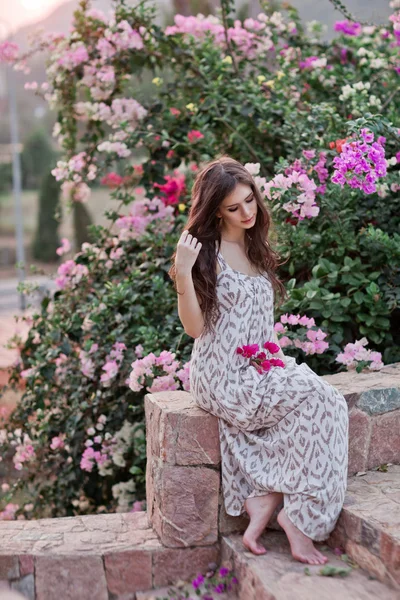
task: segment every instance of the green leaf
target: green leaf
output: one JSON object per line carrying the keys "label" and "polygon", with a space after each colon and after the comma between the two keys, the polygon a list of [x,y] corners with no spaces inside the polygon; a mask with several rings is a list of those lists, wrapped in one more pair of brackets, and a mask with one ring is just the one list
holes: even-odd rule
{"label": "green leaf", "polygon": [[130,473],[134,475],[138,474],[142,474],[143,472],[143,471],[140,467],[133,465],[129,470]]}
{"label": "green leaf", "polygon": [[354,299],[357,304],[361,305],[364,301],[365,296],[361,291],[360,293],[359,291],[354,294]]}
{"label": "green leaf", "polygon": [[332,577],[336,576],[345,577],[349,575],[352,572],[352,568],[337,567],[329,565],[326,565],[320,569],[319,572],[320,575],[328,577]]}

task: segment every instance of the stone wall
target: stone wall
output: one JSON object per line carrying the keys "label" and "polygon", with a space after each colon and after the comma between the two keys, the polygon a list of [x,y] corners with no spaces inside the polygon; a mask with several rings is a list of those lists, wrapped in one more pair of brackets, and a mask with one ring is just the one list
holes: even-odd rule
{"label": "stone wall", "polygon": [[[182,391],[172,391],[146,395],[145,402],[147,441],[147,507],[149,520],[164,545],[172,547],[183,547],[193,545],[207,545],[215,542],[219,535],[245,529],[247,517],[230,517],[224,510],[221,489],[218,419],[195,405],[190,393]],[[400,463],[400,362],[392,365],[387,365],[380,371],[360,374],[352,371],[322,377],[344,394],[349,406],[349,476],[386,463]]]}

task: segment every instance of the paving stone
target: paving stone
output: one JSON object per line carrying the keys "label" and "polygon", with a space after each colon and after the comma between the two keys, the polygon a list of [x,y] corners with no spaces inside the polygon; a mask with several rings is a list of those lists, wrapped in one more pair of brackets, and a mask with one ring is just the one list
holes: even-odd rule
{"label": "paving stone", "polygon": [[[238,588],[238,600],[307,600],[378,600],[398,600],[398,592],[390,588],[379,581],[371,580],[367,573],[360,569],[353,569],[346,578],[332,577],[325,577],[319,574],[321,566],[305,565],[292,558],[288,541],[286,535],[282,532],[267,531],[260,540],[268,550],[267,554],[258,556],[246,550],[242,543],[242,537],[239,533],[222,537],[222,564],[233,567],[239,581]],[[329,559],[328,565],[347,568],[347,564],[329,550],[323,550]],[[307,566],[309,575],[304,574]],[[315,544],[320,548],[322,544]]]}

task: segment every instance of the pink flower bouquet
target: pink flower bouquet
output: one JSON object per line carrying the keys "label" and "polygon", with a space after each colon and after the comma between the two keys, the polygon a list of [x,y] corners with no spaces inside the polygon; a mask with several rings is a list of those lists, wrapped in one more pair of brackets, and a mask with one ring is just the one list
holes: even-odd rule
{"label": "pink flower bouquet", "polygon": [[[284,367],[285,363],[281,359],[273,358],[268,358],[265,352],[259,350],[259,344],[252,344],[250,345],[243,345],[243,347],[238,347],[236,352],[246,358],[251,358],[250,364],[256,367],[257,371],[261,373],[269,371],[272,366]],[[280,349],[278,345],[272,342],[264,342],[263,347],[272,354],[278,353]]]}

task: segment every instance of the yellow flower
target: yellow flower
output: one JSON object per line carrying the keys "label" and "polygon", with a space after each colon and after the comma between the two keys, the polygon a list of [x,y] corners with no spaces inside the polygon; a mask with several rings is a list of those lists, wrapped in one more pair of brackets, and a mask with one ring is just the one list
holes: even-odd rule
{"label": "yellow flower", "polygon": [[186,106],[187,109],[191,111],[195,111],[197,108],[195,104],[193,103],[188,103]]}
{"label": "yellow flower", "polygon": [[225,57],[222,61],[223,63],[232,64],[232,57],[228,55],[228,56]]}
{"label": "yellow flower", "polygon": [[275,85],[275,84],[274,80],[269,80],[264,84],[267,86],[271,88],[272,89],[274,89]]}
{"label": "yellow flower", "polygon": [[260,85],[261,83],[266,80],[265,76],[261,75],[259,75],[258,77],[257,75],[257,80]]}
{"label": "yellow flower", "polygon": [[161,86],[163,82],[163,79],[159,77],[155,77],[154,79],[153,77],[152,83],[157,86]]}
{"label": "yellow flower", "polygon": [[186,207],[185,204],[181,203],[178,206],[180,212],[184,212]]}
{"label": "yellow flower", "polygon": [[276,74],[279,81],[283,76],[284,78],[285,74],[283,71],[277,71]]}

